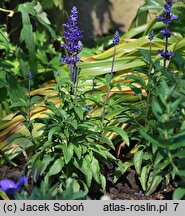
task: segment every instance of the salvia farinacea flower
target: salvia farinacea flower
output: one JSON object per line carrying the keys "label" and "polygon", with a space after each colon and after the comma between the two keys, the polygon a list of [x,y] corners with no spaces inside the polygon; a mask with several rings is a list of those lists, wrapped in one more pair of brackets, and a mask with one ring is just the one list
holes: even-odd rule
{"label": "salvia farinacea flower", "polygon": [[80,60],[78,56],[78,55],[82,49],[82,44],[81,40],[82,36],[82,31],[80,30],[79,29],[77,21],[78,17],[78,12],[76,7],[74,6],[71,11],[71,13],[69,21],[65,24],[63,24],[63,25],[65,29],[63,38],[65,39],[65,43],[61,45],[61,46],[67,50],[68,54],[67,57],[65,54],[61,59],[61,61],[69,65],[71,64],[73,65]]}
{"label": "salvia farinacea flower", "polygon": [[118,45],[118,44],[120,40],[120,36],[118,31],[116,31],[113,38],[113,43],[114,45]]}
{"label": "salvia farinacea flower", "polygon": [[114,47],[114,51],[113,56],[111,69],[110,78],[112,79],[113,78],[113,74],[114,64],[116,52],[116,46],[119,44],[120,40],[120,36],[118,31],[116,31],[113,38],[113,42],[112,40]]}
{"label": "salvia farinacea flower", "polygon": [[169,60],[170,60],[171,57],[174,56],[174,53],[170,51],[167,50],[165,53],[164,49],[161,50],[158,50],[158,54],[160,54],[164,59]]}
{"label": "salvia farinacea flower", "polygon": [[32,77],[32,72],[28,72],[28,74],[27,75],[29,80],[31,80],[33,76]]}
{"label": "salvia farinacea flower", "polygon": [[169,28],[164,29],[160,30],[160,32],[163,38],[169,37],[167,38],[171,37],[172,34]]}
{"label": "salvia farinacea flower", "polygon": [[150,41],[152,41],[154,37],[154,31],[152,29],[149,33],[149,37],[148,37]]}
{"label": "salvia farinacea flower", "polygon": [[60,72],[58,70],[56,73],[56,76],[60,76]]}
{"label": "salvia farinacea flower", "polygon": [[164,22],[162,23],[169,25],[167,24],[171,23],[172,20],[174,20],[178,19],[178,16],[177,15],[173,15],[171,12],[172,2],[172,0],[166,0],[166,4],[164,4],[164,8],[163,15],[161,16],[156,16],[156,17],[158,20]]}
{"label": "salvia farinacea flower", "polygon": [[82,36],[82,31],[80,30],[79,29],[77,21],[78,17],[78,12],[76,7],[74,6],[71,11],[70,17],[69,21],[65,24],[63,24],[63,25],[65,29],[63,38],[65,39],[65,43],[61,45],[67,51],[67,55],[62,56],[61,61],[65,63],[69,66],[70,72],[70,80],[72,84],[70,88],[70,94],[74,94],[74,85],[78,83],[79,64],[80,60],[79,55],[78,55],[81,51],[83,47],[81,40]]}
{"label": "salvia farinacea flower", "polygon": [[0,181],[0,190],[4,191],[5,193],[9,195],[13,195],[20,190],[21,186],[25,184],[28,180],[28,178],[24,176],[21,176],[16,184],[14,181],[8,179],[4,179]]}
{"label": "salvia farinacea flower", "polygon": [[165,24],[165,28],[160,31],[161,34],[164,39],[165,37],[166,42],[165,43],[165,49],[159,50],[158,49],[158,54],[162,55],[161,56],[164,60],[164,71],[166,68],[166,61],[169,61],[172,56],[174,56],[174,53],[168,50],[168,38],[171,37],[172,34],[170,30],[169,25],[172,21],[178,19],[178,16],[172,14],[171,12],[172,4],[172,0],[166,0],[166,4],[165,2],[164,7],[163,15],[159,16],[156,16],[156,20],[157,19]]}

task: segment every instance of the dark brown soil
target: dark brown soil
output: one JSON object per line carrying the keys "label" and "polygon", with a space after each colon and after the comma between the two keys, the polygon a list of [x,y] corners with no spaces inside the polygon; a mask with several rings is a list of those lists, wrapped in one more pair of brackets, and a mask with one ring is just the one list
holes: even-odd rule
{"label": "dark brown soil", "polygon": [[109,187],[107,195],[108,195],[114,200],[167,200],[172,199],[172,196],[173,190],[172,186],[165,187],[164,183],[160,185],[158,191],[155,193],[149,196],[146,196],[141,190],[140,185],[138,181],[137,176],[134,170],[130,169],[129,169],[127,173],[114,185],[113,185]]}
{"label": "dark brown soil", "polygon": [[[172,195],[174,188],[175,187],[170,186],[166,187],[164,183],[160,185],[156,193],[153,194],[149,196],[146,196],[141,190],[139,182],[137,179],[137,175],[133,169],[129,169],[118,181],[116,184],[113,184],[113,180],[114,172],[115,168],[113,164],[109,164],[108,166],[104,167],[102,167],[102,171],[104,174],[107,180],[107,191],[106,195],[107,195],[113,200],[168,200],[172,199]],[[6,178],[16,181],[17,181],[19,177],[21,174],[21,167],[18,167],[10,168],[7,166],[0,168],[0,180]],[[98,188],[94,194],[89,194],[90,199],[99,199],[103,195],[99,189]]]}
{"label": "dark brown soil", "polygon": [[149,196],[147,196],[142,192],[138,177],[134,169],[128,169],[128,171],[118,180],[116,184],[113,183],[114,169],[115,171],[114,164],[109,164],[108,166],[104,167],[103,168],[103,172],[106,177],[107,181],[107,194],[111,199],[116,200],[171,200],[174,187],[170,186],[166,186],[164,182],[160,185],[155,193]]}

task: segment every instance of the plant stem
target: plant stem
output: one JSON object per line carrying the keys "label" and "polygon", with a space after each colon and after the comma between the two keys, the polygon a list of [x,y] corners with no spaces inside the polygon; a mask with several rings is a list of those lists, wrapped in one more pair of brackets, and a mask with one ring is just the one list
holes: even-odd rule
{"label": "plant stem", "polygon": [[[166,38],[164,39],[166,39],[165,46],[165,53],[167,53],[168,49],[168,37],[166,34]],[[164,67],[163,65],[164,69],[164,72],[166,72],[166,63],[167,61],[165,57],[164,60]],[[166,28],[166,31],[167,33],[168,25],[167,23],[165,30]]]}
{"label": "plant stem", "polygon": [[[33,126],[31,122],[31,94],[30,96],[31,88],[31,81],[29,78],[28,85],[28,105],[29,103],[28,107],[29,105],[28,112],[28,131],[29,129],[31,139],[34,145],[34,151],[36,151],[34,139],[32,134]],[[26,155],[26,152],[25,153]]]}
{"label": "plant stem", "polygon": [[[173,158],[169,148],[169,144],[167,147],[166,145],[168,157],[170,162],[172,166],[175,171],[178,171],[178,169],[175,164],[173,160]],[[169,140],[168,136],[168,132],[166,128],[164,131],[164,136],[166,140]]]}
{"label": "plant stem", "polygon": [[70,90],[70,94],[73,95],[74,93],[73,80],[74,76],[73,78],[73,66],[70,62],[69,66],[70,70],[70,79],[71,83]]}
{"label": "plant stem", "polygon": [[149,63],[148,78],[147,93],[147,108],[145,120],[145,125],[146,127],[147,123],[150,107],[150,103],[151,91],[151,78],[152,62],[152,40],[150,40],[150,54]]}
{"label": "plant stem", "polygon": [[113,75],[113,71],[115,59],[116,51],[116,45],[114,45],[114,50],[112,62],[111,69],[110,78],[112,81]]}
{"label": "plant stem", "polygon": [[[116,53],[116,45],[114,45],[114,49],[112,62],[110,76],[110,83],[108,83],[108,88],[105,98],[104,103],[105,101],[104,105],[106,105],[108,101],[110,92],[111,92],[111,86],[113,75],[114,65]],[[104,126],[105,112],[106,111],[105,107],[103,107],[102,114],[102,126]]]}
{"label": "plant stem", "polygon": [[31,116],[30,112],[31,110],[31,97],[30,93],[31,89],[31,81],[29,78],[28,83],[28,98],[29,96],[28,101],[29,105],[28,112],[28,121],[30,124]]}
{"label": "plant stem", "polygon": [[74,69],[74,80],[75,90],[77,93],[78,87],[79,76],[80,68],[80,63],[79,61],[77,67],[75,64]]}
{"label": "plant stem", "polygon": [[12,166],[16,167],[17,165],[9,159],[7,155],[3,152],[4,151],[0,149],[0,154],[10,166]]}
{"label": "plant stem", "polygon": [[[104,102],[104,106],[107,104],[109,97],[109,96],[111,89],[110,85],[109,84],[108,88],[105,98]],[[104,125],[105,113],[106,110],[105,107],[103,107],[102,114],[102,125]]]}

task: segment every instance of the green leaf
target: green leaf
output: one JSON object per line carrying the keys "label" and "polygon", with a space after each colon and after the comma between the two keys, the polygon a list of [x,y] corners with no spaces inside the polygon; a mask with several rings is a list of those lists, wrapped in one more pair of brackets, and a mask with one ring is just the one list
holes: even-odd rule
{"label": "green leaf", "polygon": [[113,182],[116,183],[120,177],[124,176],[123,175],[128,169],[129,168],[132,166],[133,166],[133,162],[125,162],[123,163],[120,159],[117,163],[118,167],[116,169]]}
{"label": "green leaf", "polygon": [[[113,60],[104,60],[100,61],[90,62],[85,62],[81,64],[81,66],[80,77],[85,77],[90,76],[93,74],[95,76],[97,76],[105,74],[110,73],[110,69],[111,61]],[[145,63],[141,60],[139,58],[136,60],[128,63],[123,63],[123,59],[119,60],[115,60],[115,64],[114,71],[121,71],[125,70],[132,69],[135,67],[143,66]]]}
{"label": "green leaf", "polygon": [[0,30],[0,42],[4,43],[5,47],[7,51],[9,50],[10,46],[9,38],[5,35],[1,29]]}
{"label": "green leaf", "polygon": [[48,137],[48,141],[52,141],[53,137],[53,135],[58,134],[61,130],[61,128],[59,126],[55,126],[53,127],[49,130]]}
{"label": "green leaf", "polygon": [[134,82],[139,84],[141,86],[145,88],[146,88],[146,84],[145,80],[142,76],[138,75],[131,74],[131,76],[129,73],[128,75],[124,75],[123,77],[131,79],[133,79]]}
{"label": "green leaf", "polygon": [[92,160],[89,161],[90,165],[91,163],[91,168],[93,177],[96,181],[97,183],[101,184],[100,175],[100,169],[98,160],[94,157],[93,156]]}
{"label": "green leaf", "polygon": [[26,101],[27,101],[26,92],[25,94],[25,89],[20,85],[12,74],[8,73],[7,75],[8,87],[9,95],[13,103],[15,103],[21,100],[20,99],[20,98]]}
{"label": "green leaf", "polygon": [[103,192],[107,191],[106,190],[106,179],[104,175],[100,174],[101,185],[102,187]]}
{"label": "green leaf", "polygon": [[62,171],[62,169],[64,166],[64,162],[63,158],[58,158],[60,159],[55,160],[48,173],[48,176],[52,176],[57,174]]}
{"label": "green leaf", "polygon": [[51,28],[49,18],[48,20],[47,15],[43,10],[41,5],[38,1],[37,4],[34,8],[36,11],[35,15],[38,20],[41,24],[47,28],[50,33],[52,37],[52,38],[56,38],[56,36],[55,31]]}
{"label": "green leaf", "polygon": [[[162,162],[158,162],[158,164],[155,160],[154,166],[157,173],[163,171],[170,163],[170,161],[168,160],[166,160]],[[162,159],[164,159],[164,156],[161,156]]]}
{"label": "green leaf", "polygon": [[34,6],[34,8],[37,14],[37,16],[41,18],[45,23],[50,24],[51,24],[47,17],[47,15],[43,10],[41,5],[40,2],[39,3],[38,1],[36,6]]}
{"label": "green leaf", "polygon": [[43,8],[47,9],[51,9],[53,6],[53,1],[49,0],[40,0],[41,2],[41,6],[42,4]]}
{"label": "green leaf", "polygon": [[67,145],[65,144],[62,145],[63,152],[66,165],[67,164],[68,164],[73,156],[74,152],[73,143],[72,145],[71,143]]}
{"label": "green leaf", "polygon": [[21,58],[19,60],[21,71],[24,77],[27,79],[27,75],[29,71],[29,65],[28,61],[26,61]]}
{"label": "green leaf", "polygon": [[38,159],[32,166],[32,170],[33,180],[35,182],[37,182],[38,179],[41,174],[42,168],[43,170],[43,165],[42,161]]}
{"label": "green leaf", "polygon": [[66,186],[66,190],[62,192],[62,199],[65,200],[73,200],[80,199],[87,195],[87,192],[83,192],[75,191],[74,188],[74,184],[77,182],[73,180],[75,179],[68,178],[70,179],[67,179]]}
{"label": "green leaf", "polygon": [[123,141],[125,141],[125,143],[129,146],[130,145],[129,138],[127,134],[124,130],[125,129],[118,128],[120,127],[112,126],[110,127],[107,128],[107,129],[114,132],[118,134],[122,137]]}
{"label": "green leaf", "polygon": [[185,150],[180,150],[182,151],[179,151],[174,154],[173,153],[173,157],[176,157],[185,158]]}
{"label": "green leaf", "polygon": [[125,162],[123,163],[120,159],[118,162],[118,168],[116,169],[119,169],[122,175],[133,165],[133,162]]}
{"label": "green leaf", "polygon": [[147,189],[147,183],[148,177],[150,170],[150,165],[147,165],[143,167],[141,171],[141,174],[139,178],[142,188],[144,191]]}
{"label": "green leaf", "polygon": [[78,123],[76,119],[73,119],[70,123],[72,127],[76,130],[78,127]]}
{"label": "green leaf", "polygon": [[147,189],[146,196],[147,196],[151,195],[157,188],[163,179],[163,177],[161,176],[154,176],[152,180],[152,182],[148,190]]}
{"label": "green leaf", "polygon": [[87,183],[88,188],[90,188],[92,179],[91,163],[90,165],[89,161],[90,161],[88,157],[90,156],[88,155],[85,156],[85,157],[79,160],[80,159],[75,158],[74,160],[74,164],[78,170],[79,169],[84,175],[86,180],[86,185]]}
{"label": "green leaf", "polygon": [[109,73],[108,72],[105,76],[106,84],[108,87],[110,85],[111,81],[111,77]]}
{"label": "green leaf", "polygon": [[152,110],[157,119],[161,119],[161,115],[163,114],[163,110],[157,101],[152,101]]}
{"label": "green leaf", "polygon": [[90,162],[89,155],[86,155],[84,159],[82,161],[82,166],[81,168],[83,173],[85,174],[86,180],[88,187],[90,187],[93,175],[92,173],[91,166]]}
{"label": "green leaf", "polygon": [[0,98],[0,103],[4,100],[6,99],[7,95],[7,88],[5,87],[1,88],[0,89],[0,93],[1,91]]}
{"label": "green leaf", "polygon": [[174,51],[181,50],[179,49],[184,49],[185,45],[185,38],[182,39],[175,44]]}
{"label": "green leaf", "polygon": [[40,61],[42,64],[47,65],[48,65],[48,59],[45,51],[43,50],[38,50],[37,53],[37,57]]}
{"label": "green leaf", "polygon": [[81,120],[83,120],[84,116],[84,114],[85,110],[81,107],[76,107],[75,105],[74,109],[76,113],[80,119]]}
{"label": "green leaf", "polygon": [[0,88],[6,87],[7,86],[6,73],[2,71],[0,73]]}
{"label": "green leaf", "polygon": [[76,146],[75,144],[74,146],[74,151],[78,158],[79,159],[81,159],[82,153],[82,149],[80,145]]}
{"label": "green leaf", "polygon": [[174,191],[173,196],[173,200],[179,200],[184,198],[185,194],[185,188],[179,187]]}
{"label": "green leaf", "polygon": [[178,175],[182,177],[185,177],[185,170],[180,170],[178,171],[173,171],[173,174],[174,172],[177,176]]}
{"label": "green leaf", "polygon": [[31,98],[31,104],[32,106],[38,103],[41,98],[40,96],[35,96]]}
{"label": "green leaf", "polygon": [[26,44],[30,54],[32,61],[35,57],[35,44],[33,35],[33,31],[29,16],[29,14],[35,15],[35,13],[34,6],[35,6],[34,2],[26,2],[28,3],[19,4],[18,9],[19,12],[21,12],[22,18],[23,27],[21,31],[20,37],[20,41],[23,42],[24,40]]}
{"label": "green leaf", "polygon": [[146,61],[149,62],[150,61],[150,57],[151,53],[150,55],[150,50],[140,49],[139,50],[139,51]]}
{"label": "green leaf", "polygon": [[110,147],[115,150],[115,148],[111,140],[104,135],[103,134],[99,136],[98,137],[98,138]]}
{"label": "green leaf", "polygon": [[54,159],[54,157],[52,157],[49,155],[45,155],[42,161],[43,165],[43,166],[40,172],[40,175],[42,175],[46,169],[47,169],[50,164]]}
{"label": "green leaf", "polygon": [[26,138],[22,137],[20,138],[18,138],[14,140],[14,144],[15,143],[19,144],[22,148],[26,149],[34,145],[33,142]]}
{"label": "green leaf", "polygon": [[172,150],[176,150],[176,149],[185,147],[185,142],[184,141],[185,139],[185,132],[183,132],[184,134],[183,133],[180,137],[180,134],[177,138],[174,136],[173,144],[171,145],[170,145],[169,149]]}
{"label": "green leaf", "polygon": [[141,150],[142,151],[137,151],[134,155],[134,164],[136,171],[140,176],[141,172],[141,167],[143,159],[143,151]]}
{"label": "green leaf", "polygon": [[61,10],[63,10],[64,6],[63,5],[63,1],[59,0],[53,0],[55,5],[57,6],[55,7],[57,7]]}
{"label": "green leaf", "polygon": [[93,152],[93,153],[98,155],[99,156],[104,157],[102,158],[107,159],[107,154],[105,154],[109,151],[105,150],[106,149],[102,146],[98,145],[93,145],[92,144],[91,149]]}
{"label": "green leaf", "polygon": [[152,136],[154,135],[150,135],[146,133],[143,129],[141,129],[139,130],[141,135],[148,141],[152,144],[160,148],[166,149],[165,148],[165,146],[160,143],[157,139]]}
{"label": "green leaf", "polygon": [[0,190],[0,197],[4,200],[11,200],[9,198],[4,191]]}
{"label": "green leaf", "polygon": [[135,86],[135,85],[130,84],[128,85],[132,90],[133,92],[141,98],[142,94],[142,93],[141,89]]}

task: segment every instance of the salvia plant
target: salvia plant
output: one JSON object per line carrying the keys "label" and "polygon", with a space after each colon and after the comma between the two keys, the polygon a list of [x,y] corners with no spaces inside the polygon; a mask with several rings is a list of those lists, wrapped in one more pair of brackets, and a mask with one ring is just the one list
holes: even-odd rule
{"label": "salvia plant", "polygon": [[[42,123],[43,125],[41,129],[43,131],[41,139],[38,139],[38,142],[43,144],[34,146],[36,153],[29,162],[31,168],[30,172],[32,173],[34,182],[37,183],[40,177],[44,178],[47,183],[58,181],[65,182],[69,177],[74,179],[74,190],[77,191],[82,189],[88,191],[93,183],[100,184],[104,192],[106,188],[106,183],[105,178],[101,172],[101,165],[106,163],[108,160],[112,161],[116,164],[118,162],[114,156],[108,151],[108,147],[114,149],[113,143],[107,138],[107,132],[102,132],[98,121],[89,116],[87,107],[91,105],[87,102],[92,100],[88,92],[81,90],[74,92],[74,86],[76,83],[79,69],[77,64],[80,60],[78,55],[82,48],[80,40],[81,36],[81,31],[78,30],[77,19],[77,7],[72,7],[70,19],[67,24],[63,25],[68,29],[65,32],[65,37],[66,43],[62,45],[68,51],[68,56],[63,56],[61,60],[69,66],[70,74],[70,84],[68,79],[61,79],[59,70],[56,73],[57,84],[55,90],[60,99],[59,105],[54,104],[50,99],[46,99],[45,106],[50,112],[45,112],[46,117],[41,119],[36,117],[35,122],[38,123]],[[109,129],[127,138],[126,133],[122,132],[119,128],[113,127]],[[119,36],[117,32],[114,41],[115,47],[119,41]],[[98,102],[99,104],[99,98],[94,100]],[[63,183],[59,184],[63,188]],[[38,166],[41,169],[38,171]]]}
{"label": "salvia plant", "polygon": [[[147,195],[149,195],[154,192],[163,179],[166,179],[166,184],[170,184],[170,174],[173,180],[175,174],[179,174],[183,180],[181,169],[182,169],[181,158],[177,156],[175,152],[180,147],[179,151],[183,150],[183,142],[180,138],[184,137],[183,127],[184,129],[183,118],[184,118],[182,100],[184,102],[182,90],[179,89],[180,85],[185,81],[182,80],[178,81],[179,78],[175,79],[166,73],[159,74],[160,79],[158,83],[157,80],[155,76],[154,76],[157,72],[154,67],[154,75],[150,73],[153,66],[155,66],[150,57],[150,64],[148,78],[148,85],[155,85],[155,89],[153,94],[149,101],[151,86],[148,90],[147,99],[147,105],[151,106],[151,109],[147,109],[148,115],[150,112],[150,118],[146,119],[149,128],[142,128],[140,132],[147,142],[147,144],[144,148],[140,146],[140,150],[134,155],[135,165],[136,169],[140,176],[140,182]],[[163,16],[157,16],[156,18],[165,24],[165,28],[160,31],[160,32],[165,40],[165,48],[158,51],[163,59],[163,72],[167,72],[167,62],[174,56],[173,52],[168,50],[169,42],[169,37],[173,36],[168,26],[172,20],[175,20],[179,17],[171,14],[172,1],[167,1],[164,5]],[[174,192],[174,198],[180,199],[184,196],[184,191],[179,188]],[[152,50],[153,30],[149,33],[150,47],[150,53]],[[148,152],[145,152],[146,148]],[[142,157],[144,159],[138,159]]]}

